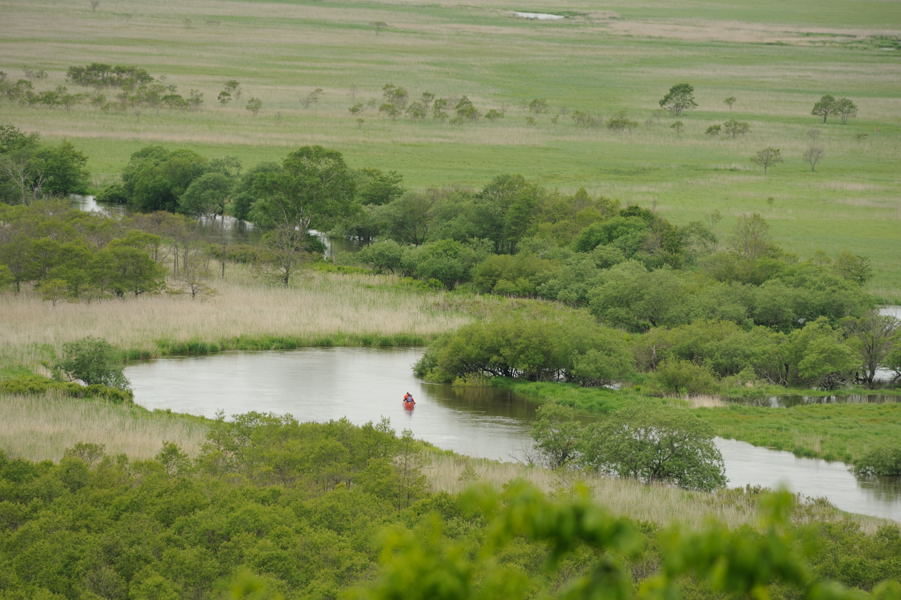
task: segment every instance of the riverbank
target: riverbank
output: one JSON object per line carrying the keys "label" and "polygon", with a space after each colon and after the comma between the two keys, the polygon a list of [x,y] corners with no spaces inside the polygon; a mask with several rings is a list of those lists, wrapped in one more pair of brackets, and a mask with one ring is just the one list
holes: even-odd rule
{"label": "riverbank", "polygon": [[[199,454],[213,420],[169,411],[151,411],[136,405],[118,405],[98,399],[69,398],[56,395],[20,395],[0,394],[0,410],[5,420],[0,443],[0,450],[9,457],[35,461],[60,461],[66,450],[80,443],[101,444],[107,456],[124,455],[133,460],[151,459],[159,453],[165,443],[174,443],[192,458]],[[708,494],[659,485],[644,485],[637,482],[568,471],[556,471],[520,462],[502,462],[459,455],[421,442],[418,446],[420,468],[431,491],[457,494],[473,483],[488,484],[498,489],[516,479],[526,480],[549,494],[566,494],[577,483],[587,486],[593,499],[615,514],[664,527],[677,522],[689,527],[697,527],[713,518],[733,527],[756,524],[758,492],[739,489],[721,490]],[[837,522],[849,519],[867,534],[872,534],[886,522],[882,519],[843,512],[824,502],[806,502],[801,505],[796,515],[797,522]]]}
{"label": "riverbank", "polygon": [[686,399],[649,397],[627,390],[612,390],[604,388],[584,388],[568,384],[521,382],[498,380],[494,383],[539,403],[554,402],[582,410],[589,414],[605,414],[629,407],[639,406],[687,410],[711,426],[716,436],[749,442],[754,445],[791,452],[800,457],[812,457],[853,463],[875,447],[892,443],[901,438],[901,403],[860,403],[810,404],[779,408],[725,404],[718,400],[697,407]]}

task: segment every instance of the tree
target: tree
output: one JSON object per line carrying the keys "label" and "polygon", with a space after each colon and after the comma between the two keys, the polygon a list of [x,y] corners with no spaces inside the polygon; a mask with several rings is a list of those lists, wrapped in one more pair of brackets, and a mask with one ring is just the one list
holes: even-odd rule
{"label": "tree", "polygon": [[543,98],[535,98],[529,102],[528,107],[529,111],[533,113],[538,114],[546,113],[549,109],[549,105],[547,100]]}
{"label": "tree", "polygon": [[812,172],[814,172],[816,166],[820,161],[824,155],[824,151],[823,148],[815,146],[811,146],[804,152],[803,156],[804,160],[808,163]]}
{"label": "tree", "polygon": [[120,245],[110,245],[95,254],[90,267],[92,278],[99,289],[113,293],[117,296],[121,297],[128,293],[132,293],[136,296],[144,293],[154,293],[163,288],[165,272],[162,266],[157,263],[143,251],[132,247]]}
{"label": "tree", "polygon": [[404,192],[402,175],[394,171],[383,172],[377,169],[368,168],[359,170],[354,172],[356,181],[355,185],[360,202],[365,205],[385,205],[401,197]]}
{"label": "tree", "polygon": [[258,188],[260,195],[251,210],[251,219],[257,224],[265,228],[280,226],[297,229],[302,239],[310,228],[324,229],[330,226],[336,218],[348,214],[352,208],[355,190],[353,173],[348,169],[340,152],[317,146],[303,146],[289,155],[283,161],[280,171],[261,173],[264,177]]}
{"label": "tree", "polygon": [[901,331],[901,322],[892,316],[870,312],[862,317],[856,318],[850,317],[843,320],[843,325],[850,338],[851,344],[858,350],[863,368],[863,378],[868,386],[873,387],[877,369],[883,366],[890,352],[899,341],[899,331]]}
{"label": "tree", "polygon": [[730,241],[731,249],[740,256],[753,260],[760,258],[770,253],[773,249],[769,234],[769,226],[759,214],[755,213],[751,215],[743,215],[738,218]]}
{"label": "tree", "polygon": [[722,130],[722,126],[719,124],[715,124],[708,127],[705,131],[705,135],[713,137],[719,136]]}
{"label": "tree", "polygon": [[851,281],[862,287],[872,276],[872,267],[870,259],[864,256],[854,254],[847,251],[842,251],[836,258],[832,265],[833,271],[844,279]]}
{"label": "tree", "polygon": [[811,113],[816,116],[822,116],[823,120],[823,123],[826,123],[829,116],[834,114],[837,112],[836,107],[836,99],[831,95],[824,95],[814,106]]}
{"label": "tree", "polygon": [[772,147],[768,147],[759,151],[750,160],[764,169],[765,176],[769,168],[775,164],[783,162],[780,149]]}
{"label": "tree", "polygon": [[261,109],[263,104],[261,99],[255,97],[251,97],[248,101],[245,108],[251,112],[255,117]]}
{"label": "tree", "polygon": [[670,127],[675,132],[677,136],[681,137],[681,135],[684,129],[684,125],[682,121],[675,121]]}
{"label": "tree", "polygon": [[730,138],[734,139],[749,132],[750,128],[749,123],[736,121],[735,119],[731,119],[723,123],[723,130]]}
{"label": "tree", "polygon": [[733,106],[737,100],[735,96],[730,96],[724,99],[724,102],[729,108],[731,112]]}
{"label": "tree", "polygon": [[123,372],[123,362],[121,353],[103,339],[91,337],[87,337],[79,340],[63,344],[63,356],[53,365],[56,371],[72,379],[80,380],[87,384],[97,384],[129,390],[129,383]]}
{"label": "tree", "polygon": [[668,111],[674,116],[679,116],[685,111],[697,106],[693,93],[693,86],[686,83],[681,83],[671,87],[667,94],[660,100],[659,105]]}
{"label": "tree", "polygon": [[707,491],[724,486],[726,482],[722,457],[714,444],[712,431],[696,417],[677,411],[653,411],[645,409],[627,409],[607,416],[600,423],[588,427],[581,446],[583,465],[603,473],[636,479],[646,483],[657,482],[673,484],[683,488]]}
{"label": "tree", "polygon": [[234,182],[232,178],[225,174],[217,172],[207,172],[193,180],[178,200],[179,210],[185,214],[208,218],[212,218],[223,215],[234,187]]}
{"label": "tree", "polygon": [[122,174],[123,189],[130,207],[134,210],[145,212],[164,210],[175,213],[178,209],[180,199],[191,183],[208,169],[208,164],[205,158],[192,151],[183,149],[170,151],[160,146],[148,146],[132,154]]}
{"label": "tree", "polygon": [[465,95],[460,98],[455,107],[455,111],[456,115],[455,120],[464,121],[476,121],[480,116],[480,114],[470,99]]}
{"label": "tree", "polygon": [[614,131],[630,131],[638,127],[638,122],[627,118],[624,112],[607,120],[607,128]]}
{"label": "tree", "polygon": [[260,227],[269,231],[267,242],[279,266],[281,280],[287,285],[291,274],[300,260],[299,254],[308,248],[308,233],[311,228],[324,229],[330,227],[341,217],[351,214],[354,208],[355,183],[352,172],[348,169],[340,153],[320,146],[304,146],[288,155],[278,170],[269,169],[256,172],[254,177],[243,183],[250,183],[258,195],[250,211],[250,219]]}
{"label": "tree", "polygon": [[843,97],[834,102],[834,112],[840,116],[842,123],[846,123],[848,118],[856,116],[857,112],[857,108],[854,102],[847,98]]}
{"label": "tree", "polygon": [[565,467],[576,460],[579,455],[579,445],[583,438],[582,428],[573,417],[573,411],[555,403],[550,403],[539,406],[535,419],[532,424],[531,434],[542,457],[547,465],[553,469]]}

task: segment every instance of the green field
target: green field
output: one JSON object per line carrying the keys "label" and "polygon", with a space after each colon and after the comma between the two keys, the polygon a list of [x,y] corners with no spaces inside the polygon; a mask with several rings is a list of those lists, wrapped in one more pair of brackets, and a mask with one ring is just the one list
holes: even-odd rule
{"label": "green field", "polygon": [[[204,93],[204,108],[193,112],[143,110],[105,113],[83,104],[66,111],[0,103],[4,121],[53,139],[68,138],[88,154],[96,186],[113,180],[134,151],[150,143],[189,147],[209,156],[237,155],[246,166],[280,158],[298,145],[319,144],[341,151],[351,166],[398,170],[412,189],[453,184],[479,186],[501,173],[521,173],[554,190],[586,190],[657,209],[676,222],[703,219],[716,211],[724,218],[715,228],[726,236],[736,215],[759,211],[771,224],[776,241],[803,256],[848,250],[871,257],[876,272],[870,290],[890,302],[901,298],[901,3],[841,0],[748,3],[726,0],[593,3],[577,0],[553,6],[534,0],[419,5],[405,1],[276,2],[186,0],[176,5],[163,1],[101,0],[93,12],[87,0],[0,1],[6,25],[0,44],[0,66],[14,82],[28,69],[47,71],[47,79],[33,81],[39,91],[64,83],[66,68],[95,61],[140,66],[186,93],[191,87]],[[408,89],[412,100],[425,90],[449,99],[467,95],[482,113],[492,108],[505,111],[504,119],[455,126],[431,120],[390,119],[378,113],[382,85],[390,82]],[[681,118],[685,131],[678,137],[657,104],[670,85],[692,83],[699,106]],[[815,101],[825,93],[852,98],[860,109],[858,118],[824,125],[809,113]],[[631,134],[575,127],[570,115],[579,109],[606,119],[622,111],[640,124]],[[707,126],[731,118],[750,122],[751,133],[736,140],[705,136]],[[766,146],[780,147],[785,160],[765,176],[749,157]],[[815,129],[825,156],[814,173],[801,158]],[[223,108],[214,98],[229,78],[241,82],[242,98]],[[562,12],[572,17],[554,22],[516,18],[512,11]],[[546,98],[551,110],[530,116],[526,105],[534,98]],[[243,106],[252,95],[264,101],[257,117]],[[320,100],[304,109],[299,100],[321,87]],[[357,117],[347,111],[355,101],[366,106]],[[723,100],[730,95],[738,99],[731,111]]]}

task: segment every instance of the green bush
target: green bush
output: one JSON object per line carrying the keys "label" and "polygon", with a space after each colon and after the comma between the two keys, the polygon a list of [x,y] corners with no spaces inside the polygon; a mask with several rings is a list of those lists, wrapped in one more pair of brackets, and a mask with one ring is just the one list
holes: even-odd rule
{"label": "green bush", "polygon": [[56,381],[35,375],[21,375],[10,378],[0,380],[0,393],[16,395],[31,395],[52,393],[75,398],[96,398],[106,400],[117,404],[124,403],[132,403],[133,395],[130,389],[122,389],[100,384],[80,385],[76,383]]}
{"label": "green bush", "polygon": [[854,473],[860,477],[901,477],[901,445],[896,446],[887,446],[874,449],[867,453],[854,464]]}
{"label": "green bush", "polygon": [[719,384],[709,367],[696,364],[685,360],[673,359],[664,361],[658,368],[654,376],[654,380],[664,393],[670,393],[696,395],[718,392]]}
{"label": "green bush", "polygon": [[63,344],[63,356],[54,364],[54,370],[72,379],[80,380],[89,385],[102,385],[125,390],[129,389],[129,384],[123,372],[123,361],[121,352],[102,339],[90,337]]}

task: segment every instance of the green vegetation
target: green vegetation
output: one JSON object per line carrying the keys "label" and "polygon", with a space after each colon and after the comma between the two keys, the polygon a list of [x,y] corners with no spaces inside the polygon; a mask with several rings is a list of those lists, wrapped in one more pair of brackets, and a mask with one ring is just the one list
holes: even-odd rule
{"label": "green vegetation", "polygon": [[536,444],[547,464],[554,468],[576,466],[598,473],[633,479],[648,484],[657,482],[675,485],[682,488],[709,491],[725,485],[726,481],[722,457],[713,443],[711,430],[695,417],[682,411],[667,411],[632,408],[621,410],[585,425],[577,421],[575,412],[555,404],[547,404],[540,407],[532,431]]}
{"label": "green vegetation", "polygon": [[[746,501],[764,516],[759,524],[733,528],[710,522],[693,532],[634,521],[599,508],[581,488],[554,499],[519,481],[501,493],[485,485],[461,494],[428,491],[418,465],[424,464],[425,448],[407,435],[396,437],[385,424],[355,427],[344,421],[316,424],[251,413],[229,421],[210,421],[205,443],[194,459],[175,443],[163,443],[152,459],[136,460],[110,455],[100,443],[74,443],[58,463],[36,463],[0,454],[0,489],[3,493],[0,532],[0,586],[8,598],[77,598],[89,595],[118,598],[202,597],[229,594],[236,598],[372,597],[453,598],[526,597],[596,594],[600,589],[622,598],[656,598],[661,589],[674,598],[706,597],[710,591],[771,592],[777,597],[819,597],[828,588],[831,598],[892,599],[898,584],[880,581],[897,577],[898,526],[881,525],[871,533],[815,503],[796,507],[792,519],[788,495],[731,494],[724,502]],[[755,557],[751,564],[741,559],[740,550]],[[382,531],[383,549],[372,541]]]}
{"label": "green vegetation", "polygon": [[129,390],[129,383],[123,372],[124,361],[122,355],[107,342],[101,339],[88,337],[63,345],[63,357],[54,365],[54,369],[61,373],[70,379],[82,381],[89,385],[103,385],[124,390]]}
{"label": "green vegetation", "polygon": [[[782,386],[831,389],[874,384],[877,367],[901,371],[901,335],[896,321],[873,313],[875,305],[901,299],[897,96],[898,6],[874,0],[678,4],[574,1],[548,23],[517,18],[503,5],[318,2],[134,3],[10,0],[0,58],[0,161],[0,403],[5,424],[0,457],[0,596],[7,598],[590,598],[897,598],[900,550],[898,526],[859,525],[817,502],[802,504],[789,522],[786,498],[716,489],[724,479],[711,434],[854,463],[861,477],[898,475],[899,405],[722,406],[718,395],[760,396]],[[482,467],[507,484],[510,472],[434,453],[386,425],[299,424],[291,418],[251,414],[214,422],[136,408],[121,373],[121,358],[319,345],[402,345],[432,343],[417,372],[446,381],[494,378],[543,402],[535,433],[540,450],[554,467],[581,466],[597,497],[629,514],[612,515],[552,479],[573,477],[572,471],[527,470],[555,499],[519,483],[456,494]],[[75,212],[45,198],[88,191],[137,213],[118,222]],[[225,223],[225,215],[254,222],[261,240],[238,244],[214,228],[202,232],[190,217]],[[310,226],[367,247],[326,267]],[[688,490],[598,479],[602,473]],[[464,463],[444,484],[438,472],[449,460]],[[727,524],[699,524],[707,513],[733,515]],[[377,533],[388,525],[380,567]],[[693,531],[669,528],[685,516]],[[516,10],[549,10],[527,2]]]}
{"label": "green vegetation", "polygon": [[[114,181],[132,153],[152,142],[190,149],[210,159],[234,155],[247,167],[280,159],[301,144],[318,144],[341,151],[349,166],[398,171],[412,190],[449,185],[481,186],[500,173],[524,173],[542,185],[571,194],[578,189],[659,210],[680,226],[719,213],[723,232],[741,215],[764,212],[776,241],[791,252],[808,257],[821,248],[832,254],[848,249],[871,258],[875,274],[868,287],[886,302],[899,297],[897,198],[898,119],[895,66],[899,13],[892,3],[803,0],[789,7],[776,3],[704,3],[702,20],[692,8],[658,3],[647,6],[618,1],[598,7],[580,0],[562,10],[572,17],[547,23],[514,18],[508,7],[455,5],[416,8],[390,3],[347,3],[329,10],[313,4],[280,5],[282,12],[261,12],[258,2],[242,1],[215,8],[188,1],[176,12],[157,4],[121,9],[102,1],[93,12],[82,0],[50,3],[16,0],[7,7],[12,34],[0,45],[1,67],[11,85],[23,78],[43,92],[67,85],[69,94],[94,92],[65,79],[69,69],[97,63],[140,69],[183,90],[195,89],[209,100],[226,90],[233,101],[207,103],[193,111],[134,108],[104,112],[86,102],[66,107],[26,106],[3,100],[4,117],[24,131],[35,131],[55,141],[65,138],[88,157],[96,188]],[[455,101],[443,110],[449,119],[419,118],[414,110],[394,118],[379,112],[387,83],[408,91],[407,107],[421,101],[423,93]],[[665,91],[680,81],[691,85],[697,107],[678,117],[685,129],[677,136],[657,104]],[[809,113],[824,93],[852,99],[858,115],[843,125]],[[605,121],[623,111],[640,126],[627,136],[605,127],[581,128],[572,117],[577,112]],[[702,133],[708,125],[730,119],[751,124],[748,135],[711,144]],[[749,149],[780,148],[785,162],[765,176],[749,162]],[[503,119],[448,123],[462,95],[481,113],[503,111]],[[803,157],[811,128],[822,133],[816,142],[825,155],[812,173]],[[264,107],[255,118],[244,108],[249,97],[260,98]],[[317,89],[316,102],[304,102]],[[516,7],[541,11],[547,6]]]}

